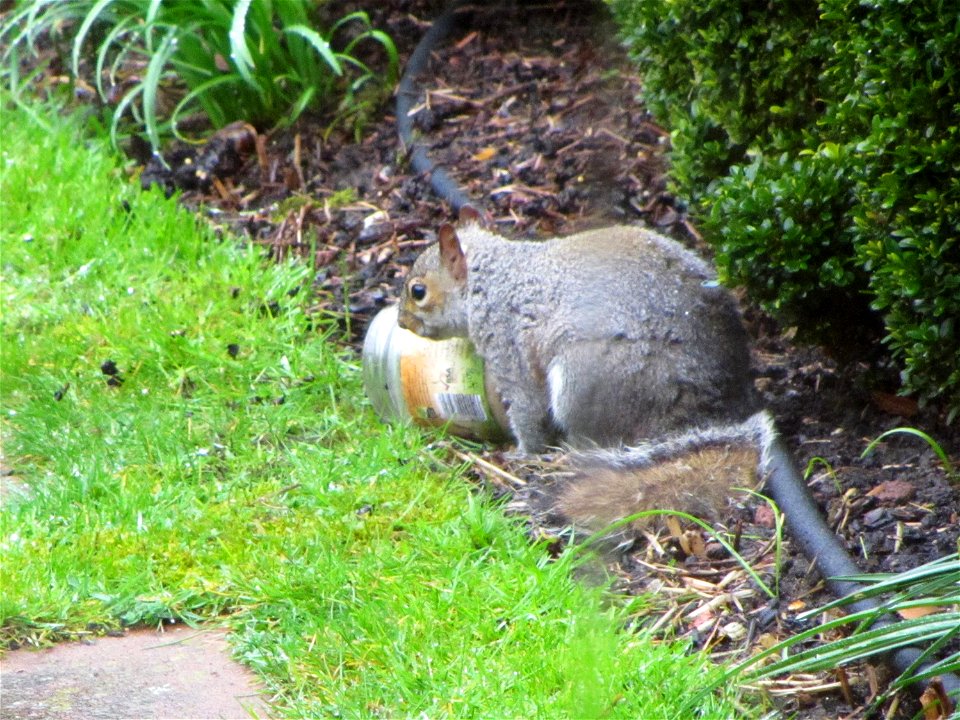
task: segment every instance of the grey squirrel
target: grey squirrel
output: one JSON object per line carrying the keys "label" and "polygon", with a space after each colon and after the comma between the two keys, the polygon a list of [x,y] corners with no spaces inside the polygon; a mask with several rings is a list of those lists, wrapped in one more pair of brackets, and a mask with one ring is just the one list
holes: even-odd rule
{"label": "grey squirrel", "polygon": [[556,510],[575,523],[598,529],[623,516],[647,509],[670,508],[713,517],[735,486],[756,486],[766,451],[774,435],[771,417],[760,411],[751,378],[748,342],[734,297],[718,284],[710,265],[676,241],[640,227],[615,226],[542,242],[508,240],[482,228],[477,211],[462,211],[460,228],[441,226],[437,243],[423,252],[412,267],[401,292],[399,326],[429,338],[467,337],[473,343],[500,393],[520,455],[540,453],[560,441],[575,449],[569,460],[576,472],[555,497]]}

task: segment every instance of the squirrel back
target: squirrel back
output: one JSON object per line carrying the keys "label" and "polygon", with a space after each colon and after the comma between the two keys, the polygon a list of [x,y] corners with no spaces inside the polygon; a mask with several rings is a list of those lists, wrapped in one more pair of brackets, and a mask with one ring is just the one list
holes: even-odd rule
{"label": "squirrel back", "polygon": [[415,263],[402,290],[399,325],[428,337],[469,337],[501,394],[520,453],[535,453],[560,440],[574,446],[630,443],[708,424],[727,424],[742,421],[757,410],[750,373],[747,339],[734,298],[717,283],[709,264],[675,241],[645,229],[629,226],[612,227],[541,242],[507,240],[471,222],[457,231],[447,225],[440,229],[438,243],[425,251]]}

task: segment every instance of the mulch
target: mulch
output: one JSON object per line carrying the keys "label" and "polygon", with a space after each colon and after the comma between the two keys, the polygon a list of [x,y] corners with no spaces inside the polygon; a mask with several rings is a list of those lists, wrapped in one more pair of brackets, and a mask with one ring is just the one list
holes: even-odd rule
{"label": "mulch", "polygon": [[[502,234],[518,237],[547,237],[611,223],[643,223],[709,254],[682,201],[670,194],[667,178],[669,134],[642,106],[642,86],[601,4],[570,2],[477,6],[471,24],[435,53],[414,126],[431,154],[484,209]],[[331,116],[303,117],[293,127],[259,130],[241,123],[218,132],[206,146],[173,146],[165,152],[173,170],[149,162],[140,179],[182,191],[181,200],[216,224],[250,238],[277,260],[296,254],[315,267],[313,311],[340,320],[345,343],[357,349],[368,319],[396,299],[401,281],[419,250],[434,240],[438,224],[452,219],[450,209],[411,171],[397,135],[392,103],[386,97],[359,133],[335,124]],[[801,466],[811,468],[810,487],[821,507],[865,572],[900,572],[957,550],[960,486],[950,483],[934,453],[915,437],[895,436],[861,459],[869,441],[901,424],[923,428],[956,457],[960,429],[946,425],[937,411],[898,396],[889,365],[837,361],[821,349],[793,344],[791,328],[781,328],[743,297],[745,320],[754,338],[757,385]],[[741,568],[708,538],[699,543],[669,529],[606,557],[616,588],[628,593],[652,593],[657,611],[642,621],[671,637],[683,637],[725,659],[739,658],[810,625],[796,616],[829,599],[809,561],[786,542],[779,574],[775,569],[774,518],[763,503],[747,503],[732,510],[730,523],[758,574],[780,588],[777,599],[766,598]],[[841,672],[791,678],[763,687],[781,710],[803,718],[856,716],[884,685],[875,668],[857,667]],[[427,0],[392,0],[369,12],[375,25],[390,31],[405,58],[426,29],[433,10]],[[490,449],[474,464],[477,483],[498,495],[509,495],[518,483],[537,482],[543,468],[511,465],[497,449]],[[530,535],[563,545],[565,532],[530,520]],[[885,705],[892,717],[909,717],[918,705],[905,696]],[[334,17],[355,9],[354,3],[335,0],[324,7]]]}

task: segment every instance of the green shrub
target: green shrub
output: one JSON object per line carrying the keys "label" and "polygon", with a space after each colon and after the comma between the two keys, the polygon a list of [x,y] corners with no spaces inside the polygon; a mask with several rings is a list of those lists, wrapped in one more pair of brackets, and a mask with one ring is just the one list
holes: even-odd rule
{"label": "green shrub", "polygon": [[952,4],[936,0],[917,2],[826,0],[816,3],[695,2],[691,0],[610,0],[644,76],[648,103],[672,128],[672,175],[677,193],[689,199],[707,238],[716,246],[718,267],[726,280],[745,285],[765,307],[811,340],[843,344],[882,318],[887,346],[903,370],[904,387],[923,400],[944,399],[954,418],[960,409],[960,338],[956,324],[960,313],[960,100],[960,21]]}
{"label": "green shrub", "polygon": [[816,84],[826,50],[823,39],[813,35],[818,13],[814,3],[724,2],[720,1],[611,0],[634,57],[640,63],[644,77],[644,98],[650,110],[669,125],[673,150],[671,174],[681,196],[695,200],[705,193],[711,181],[725,174],[728,167],[744,160],[746,151],[760,140],[766,145],[779,135],[793,136],[810,122],[816,111]]}
{"label": "green shrub", "polygon": [[824,19],[847,31],[835,41],[836,57],[827,80],[846,90],[823,120],[825,131],[844,138],[862,171],[857,179],[850,215],[856,227],[857,259],[869,273],[869,289],[874,308],[883,313],[888,331],[887,342],[903,365],[906,385],[928,397],[945,397],[955,417],[960,410],[960,256],[960,18],[955,4],[934,1],[907,3],[884,2],[865,6],[846,0],[823,0]]}
{"label": "green shrub", "polygon": [[[854,228],[844,224],[844,215],[850,205],[854,185],[841,147],[830,143],[816,152],[785,153],[773,158],[755,154],[750,163],[731,166],[729,174],[714,184],[704,221],[711,229],[711,239],[719,250],[725,282],[749,286],[752,298],[786,323],[802,327],[806,336],[829,340],[838,332],[838,341],[850,340],[849,326],[869,322],[855,334],[879,330],[872,323],[868,297],[863,293],[868,273],[856,262]],[[845,329],[836,328],[842,318]]]}
{"label": "green shrub", "polygon": [[[316,30],[310,20],[316,4],[307,0],[272,2],[245,0],[173,0],[145,2],[138,0],[27,0],[0,27],[0,40],[8,47],[3,56],[4,72],[15,77],[21,51],[36,51],[38,40],[69,44],[69,65],[72,76],[96,87],[101,98],[114,106],[111,135],[115,142],[120,119],[130,115],[144,127],[155,149],[163,133],[177,131],[177,121],[187,112],[200,110],[217,128],[238,119],[265,126],[295,118],[307,108],[328,106],[343,98],[348,113],[359,89],[373,79],[391,85],[397,74],[398,60],[394,44],[386,34],[373,28],[365,12],[353,12],[335,22],[325,31]],[[377,45],[384,56],[385,71],[378,73],[355,57],[361,43]]]}

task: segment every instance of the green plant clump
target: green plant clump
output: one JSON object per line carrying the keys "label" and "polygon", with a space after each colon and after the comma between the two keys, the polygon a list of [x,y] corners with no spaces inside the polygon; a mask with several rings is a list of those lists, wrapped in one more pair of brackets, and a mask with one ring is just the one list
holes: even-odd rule
{"label": "green plant clump", "polygon": [[673,177],[678,192],[692,201],[725,280],[747,286],[758,302],[810,338],[840,347],[858,336],[874,340],[873,326],[882,319],[887,346],[901,366],[904,387],[923,400],[942,400],[954,418],[960,410],[960,115],[960,25],[954,4],[933,0],[914,2],[833,0],[773,4],[645,0],[611,0],[644,77],[648,103],[671,126]]}
{"label": "green plant clump", "polygon": [[[40,43],[69,44],[69,60],[64,59],[74,77],[95,86],[102,99],[114,106],[110,130],[115,142],[121,119],[131,114],[137,126],[143,126],[155,149],[164,133],[177,132],[177,122],[186,113],[200,109],[216,128],[239,119],[263,126],[296,119],[306,108],[328,107],[339,101],[344,115],[358,111],[358,92],[371,80],[391,85],[398,73],[398,56],[390,36],[372,27],[368,15],[360,10],[338,19],[322,32],[313,26],[315,3],[308,0],[259,1],[249,0],[150,0],[28,0],[1,25],[0,39],[7,47],[2,64],[15,85],[20,52],[35,51]],[[381,52],[384,68],[371,68],[357,57],[363,47]]]}
{"label": "green plant clump", "polygon": [[[955,553],[916,568],[897,574],[875,574],[846,578],[866,585],[863,590],[802,614],[801,619],[815,618],[834,608],[845,608],[868,597],[878,600],[878,609],[850,613],[815,626],[759,653],[732,670],[731,676],[748,670],[748,677],[770,677],[792,673],[818,672],[870,659],[904,647],[925,647],[919,661],[895,678],[888,690],[874,699],[870,708],[875,709],[893,692],[930,679],[944,672],[957,672],[960,667],[960,654],[955,643],[960,634],[960,555]],[[804,641],[835,631],[840,628],[851,630],[849,635],[811,648],[795,651]],[[781,658],[764,666],[761,662],[771,658]],[[900,614],[910,618],[890,622]],[[884,615],[885,623],[874,624]],[[951,711],[946,708],[939,708],[945,715]]]}

